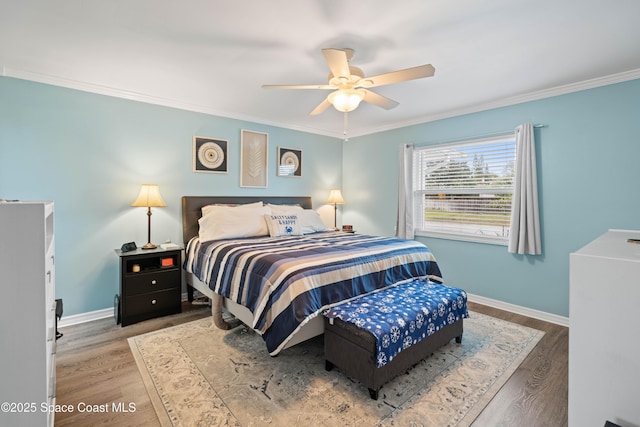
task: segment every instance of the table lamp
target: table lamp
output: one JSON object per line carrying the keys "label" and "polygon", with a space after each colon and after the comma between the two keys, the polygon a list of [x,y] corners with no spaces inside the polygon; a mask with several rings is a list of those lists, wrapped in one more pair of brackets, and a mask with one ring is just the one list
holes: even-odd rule
{"label": "table lamp", "polygon": [[330,193],[329,198],[326,203],[329,204],[333,204],[334,206],[334,229],[338,230],[337,225],[337,205],[340,204],[344,204],[345,202],[343,198],[339,189],[333,189]]}
{"label": "table lamp", "polygon": [[133,207],[147,207],[148,225],[148,243],[141,247],[141,249],[154,249],[157,247],[151,241],[151,207],[165,207],[167,206],[160,194],[158,184],[142,184],[140,192],[136,200],[132,204]]}

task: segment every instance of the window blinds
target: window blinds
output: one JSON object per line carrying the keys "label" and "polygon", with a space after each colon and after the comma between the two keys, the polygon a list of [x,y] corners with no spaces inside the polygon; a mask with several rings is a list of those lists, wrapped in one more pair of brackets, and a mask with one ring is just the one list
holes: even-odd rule
{"label": "window blinds", "polygon": [[413,186],[414,192],[416,227],[418,234],[436,235],[440,234],[466,236],[484,241],[493,240],[506,243],[509,234],[510,214],[515,172],[515,135],[509,135],[456,143],[419,147],[414,148]]}

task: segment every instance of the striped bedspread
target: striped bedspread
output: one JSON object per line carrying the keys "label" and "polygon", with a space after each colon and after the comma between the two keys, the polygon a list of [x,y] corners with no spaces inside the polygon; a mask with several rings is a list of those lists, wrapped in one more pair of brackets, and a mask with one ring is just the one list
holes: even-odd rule
{"label": "striped bedspread", "polygon": [[440,271],[433,255],[425,245],[412,240],[345,233],[330,231],[300,236],[233,239],[208,242],[201,244],[197,236],[188,243],[184,269],[194,274],[213,291],[246,307],[253,313],[253,328],[264,337],[270,355],[277,355],[294,332],[331,305],[413,277],[427,276],[440,277]]}

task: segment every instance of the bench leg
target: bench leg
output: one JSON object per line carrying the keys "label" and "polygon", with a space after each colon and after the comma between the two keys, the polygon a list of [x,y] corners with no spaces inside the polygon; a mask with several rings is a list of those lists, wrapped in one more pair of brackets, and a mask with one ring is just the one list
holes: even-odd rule
{"label": "bench leg", "polygon": [[333,370],[334,366],[335,365],[331,362],[327,360],[325,360],[325,369],[326,371],[330,371]]}
{"label": "bench leg", "polygon": [[374,400],[378,400],[379,392],[379,390],[374,390],[370,388],[368,388],[369,393],[371,398]]}
{"label": "bench leg", "polygon": [[455,338],[456,343],[460,344],[462,341],[462,334],[456,337]]}

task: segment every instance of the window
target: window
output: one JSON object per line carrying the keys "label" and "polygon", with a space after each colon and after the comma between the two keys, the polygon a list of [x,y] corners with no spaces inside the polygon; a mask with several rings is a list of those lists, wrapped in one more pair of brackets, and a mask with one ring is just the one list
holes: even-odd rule
{"label": "window", "polygon": [[511,212],[511,203],[514,186],[516,146],[514,134],[506,136],[472,140],[461,142],[420,147],[414,148],[413,163],[413,183],[415,230],[418,235],[502,244],[508,244]]}

